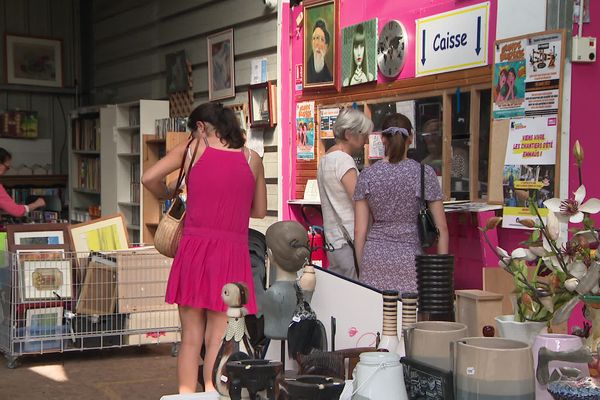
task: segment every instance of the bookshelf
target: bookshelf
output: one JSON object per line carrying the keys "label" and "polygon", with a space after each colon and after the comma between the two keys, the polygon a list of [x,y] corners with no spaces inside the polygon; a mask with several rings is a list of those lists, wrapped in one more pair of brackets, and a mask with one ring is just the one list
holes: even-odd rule
{"label": "bookshelf", "polygon": [[100,155],[101,145],[101,131],[100,127],[101,121],[101,106],[75,109],[70,114],[69,134],[70,138],[69,155],[69,167],[68,198],[70,203],[69,212],[69,222],[76,223],[87,221],[91,219],[89,212],[90,208],[100,207],[101,179],[101,159]]}
{"label": "bookshelf", "polygon": [[[143,169],[143,160],[145,156],[147,146],[155,136],[155,120],[169,117],[169,101],[153,100],[139,100],[132,102],[107,106],[102,109],[101,116],[101,127],[103,139],[101,149],[101,161],[103,167],[101,171],[101,180],[103,184],[101,195],[102,215],[121,213],[125,219],[129,237],[131,243],[141,243],[145,241],[143,236],[145,208],[145,204],[141,197],[141,185],[140,180]],[[159,147],[157,143],[149,146]]]}

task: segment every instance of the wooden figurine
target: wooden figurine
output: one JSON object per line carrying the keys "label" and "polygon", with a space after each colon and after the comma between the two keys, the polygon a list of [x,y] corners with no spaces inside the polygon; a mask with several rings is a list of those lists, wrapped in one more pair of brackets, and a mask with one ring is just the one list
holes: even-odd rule
{"label": "wooden figurine", "polygon": [[222,290],[222,297],[224,301],[228,306],[227,314],[228,318],[227,326],[223,340],[215,361],[212,377],[214,387],[221,396],[221,399],[229,399],[229,389],[230,379],[227,373],[226,366],[229,361],[234,361],[255,358],[255,353],[250,341],[244,318],[248,311],[244,306],[247,302],[247,295],[248,291],[246,285],[240,282],[225,284]]}

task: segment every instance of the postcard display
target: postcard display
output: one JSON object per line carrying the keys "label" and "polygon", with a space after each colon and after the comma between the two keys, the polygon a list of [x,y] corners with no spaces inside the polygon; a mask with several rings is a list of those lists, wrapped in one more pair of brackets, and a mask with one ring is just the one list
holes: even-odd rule
{"label": "postcard display", "polygon": [[543,219],[547,214],[547,209],[542,205],[545,200],[556,197],[558,185],[559,129],[560,125],[559,114],[561,99],[561,82],[563,70],[564,48],[563,31],[551,31],[527,36],[497,41],[495,47],[492,88],[493,121],[508,120],[508,124],[496,124],[509,132],[493,132],[499,135],[506,135],[506,150],[503,166],[502,177],[503,227],[525,229],[518,221],[524,218],[533,218],[529,208],[530,202],[535,202]]}
{"label": "postcard display", "polygon": [[126,235],[123,243],[118,240],[118,227],[109,225],[96,229],[99,223],[106,225],[123,218],[105,218],[90,223],[74,225],[50,224],[9,225],[0,254],[0,350],[7,356],[9,369],[16,366],[18,357],[24,354],[107,348],[156,343],[179,343],[180,325],[176,306],[164,303],[164,295],[172,260],[157,253],[153,246],[129,249]]}

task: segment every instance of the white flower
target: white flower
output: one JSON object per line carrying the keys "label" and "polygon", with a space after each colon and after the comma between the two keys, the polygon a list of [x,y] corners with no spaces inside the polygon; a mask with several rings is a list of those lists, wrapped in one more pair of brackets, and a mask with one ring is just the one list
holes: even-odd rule
{"label": "white flower", "polygon": [[593,198],[584,203],[583,203],[586,193],[585,185],[581,185],[574,194],[574,199],[568,199],[564,200],[557,198],[553,198],[545,201],[544,204],[548,210],[556,214],[557,217],[564,222],[568,221],[572,223],[579,223],[583,221],[584,217],[584,213],[593,214],[600,212],[600,200]]}
{"label": "white flower", "polygon": [[575,261],[567,265],[567,268],[570,274],[574,277],[578,279],[580,279],[584,277],[587,272],[588,269],[586,265],[581,261]]}
{"label": "white flower", "polygon": [[565,288],[570,292],[573,292],[579,283],[579,280],[576,278],[571,278],[567,280],[564,283]]}
{"label": "white flower", "polygon": [[513,259],[523,259],[529,261],[534,261],[537,257],[533,252],[528,249],[521,248],[517,248],[509,254],[507,251],[500,247],[496,247],[497,252],[501,259],[499,263],[499,267],[504,267]]}

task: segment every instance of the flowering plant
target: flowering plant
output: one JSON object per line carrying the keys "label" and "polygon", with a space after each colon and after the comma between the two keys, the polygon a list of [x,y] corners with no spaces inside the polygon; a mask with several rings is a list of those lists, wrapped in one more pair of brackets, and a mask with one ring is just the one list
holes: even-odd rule
{"label": "flowering plant", "polygon": [[[498,257],[500,266],[513,276],[516,287],[515,321],[543,321],[554,324],[564,323],[582,296],[600,294],[600,265],[596,251],[598,244],[598,234],[590,215],[600,212],[600,200],[593,198],[584,202],[586,191],[582,181],[582,172],[583,150],[577,140],[573,150],[577,165],[580,185],[573,198],[565,199],[554,198],[544,201],[544,205],[548,210],[546,221],[542,218],[535,197],[529,198],[528,205],[533,218],[520,220],[519,223],[532,230],[527,241],[522,243],[524,247],[516,249],[510,253],[499,247],[494,248],[485,232],[499,225],[502,218],[498,217],[491,218],[482,230],[485,238]],[[568,222],[575,223],[582,223],[583,228],[572,229],[570,238],[566,238]],[[528,192],[516,194],[528,198]],[[535,266],[532,274],[528,266]]]}

